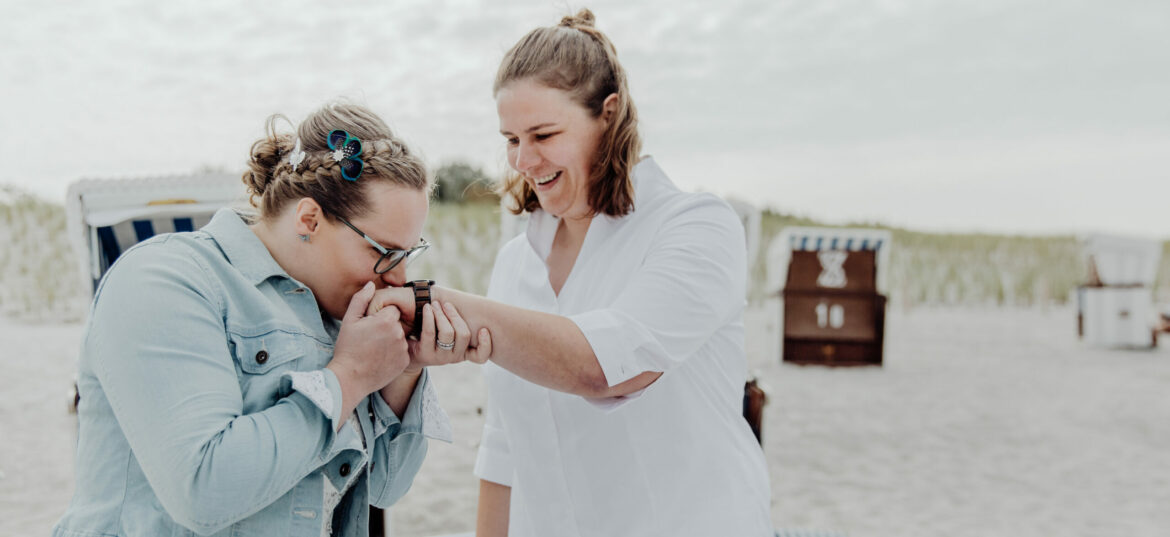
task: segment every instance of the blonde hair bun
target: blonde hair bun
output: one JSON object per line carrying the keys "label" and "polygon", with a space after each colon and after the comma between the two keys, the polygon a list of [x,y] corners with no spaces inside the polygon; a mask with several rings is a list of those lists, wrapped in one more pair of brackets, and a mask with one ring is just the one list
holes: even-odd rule
{"label": "blonde hair bun", "polygon": [[583,8],[575,15],[562,17],[559,26],[574,28],[579,27],[588,27],[593,28],[595,25],[595,15],[587,8]]}

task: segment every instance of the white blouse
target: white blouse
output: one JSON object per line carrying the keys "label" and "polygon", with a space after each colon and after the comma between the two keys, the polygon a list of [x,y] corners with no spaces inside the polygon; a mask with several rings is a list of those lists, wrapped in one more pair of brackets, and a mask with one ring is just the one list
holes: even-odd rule
{"label": "white blouse", "polygon": [[596,216],[559,296],[551,290],[546,262],[558,224],[558,219],[540,210],[531,215],[526,234],[514,238],[500,250],[487,296],[500,302],[571,317],[589,341],[611,386],[648,371],[665,372],[656,382],[635,395],[593,400],[540,387],[490,363],[483,368],[489,389],[485,428],[475,468],[477,477],[511,487],[510,536],[771,536],[769,480],[763,454],[741,413],[746,369],[743,322],[746,270],[743,228],[731,207],[713,195],[683,193],[648,156],[634,168],[636,210],[623,218]]}

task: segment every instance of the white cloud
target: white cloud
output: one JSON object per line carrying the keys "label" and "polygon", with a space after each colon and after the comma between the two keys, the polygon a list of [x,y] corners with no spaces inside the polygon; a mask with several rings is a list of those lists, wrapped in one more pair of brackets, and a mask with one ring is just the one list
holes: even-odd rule
{"label": "white cloud", "polygon": [[[988,192],[986,205],[1006,229],[1039,231],[1075,225],[1139,230],[1160,227],[1145,204],[1126,205],[1134,190],[1170,200],[1164,144],[1170,137],[1170,6],[1162,2],[1078,2],[748,1],[702,4],[607,0],[591,3],[600,27],[616,42],[642,115],[648,151],[685,165],[672,168],[680,182],[709,189],[724,188],[792,211],[829,218],[880,217],[913,227],[984,227],[989,219],[960,211],[920,211],[878,194],[882,188],[911,188],[923,207],[943,207],[963,192]],[[469,0],[321,3],[147,2],[125,0],[52,9],[12,2],[0,27],[2,123],[35,144],[0,144],[0,182],[15,183],[49,197],[61,198],[68,182],[83,176],[118,176],[181,172],[209,164],[239,169],[266,116],[279,111],[297,119],[329,99],[344,95],[369,104],[434,162],[460,156],[499,170],[503,160],[490,88],[496,65],[506,48],[535,25],[552,24],[571,7],[561,2],[528,2],[506,6]],[[1005,201],[1018,191],[1056,192],[1052,208],[1021,206]],[[869,193],[865,204],[824,206],[843,191]],[[1096,201],[1100,211],[1073,211],[1059,206]],[[793,189],[769,181],[798,181]],[[1031,151],[1044,151],[1052,158],[1036,159]],[[953,189],[938,190],[939,176]]]}

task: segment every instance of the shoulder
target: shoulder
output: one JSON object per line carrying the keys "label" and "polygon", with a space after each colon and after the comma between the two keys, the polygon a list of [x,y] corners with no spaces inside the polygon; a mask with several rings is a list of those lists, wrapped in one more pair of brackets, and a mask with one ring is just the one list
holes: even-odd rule
{"label": "shoulder", "polygon": [[498,289],[507,277],[517,275],[520,271],[524,256],[530,247],[526,233],[521,233],[508,241],[499,249],[494,260],[489,281],[489,291]]}
{"label": "shoulder", "polygon": [[524,251],[528,244],[528,238],[526,233],[520,233],[505,243],[498,251],[497,256],[499,259],[510,258],[514,258]]}
{"label": "shoulder", "polygon": [[520,265],[524,256],[531,247],[526,233],[521,233],[506,242],[497,252],[493,267],[493,273],[508,272],[515,272]]}
{"label": "shoulder", "polygon": [[124,252],[110,268],[109,272],[119,271],[123,272],[169,266],[178,269],[206,269],[209,255],[214,249],[214,242],[203,232],[184,232],[161,234],[136,244]]}
{"label": "shoulder", "polygon": [[743,225],[734,209],[723,199],[713,194],[683,192],[676,189],[672,191],[660,193],[638,209],[646,221],[641,225],[650,225],[663,232],[682,227],[700,226],[730,235],[743,236]]}
{"label": "shoulder", "polygon": [[698,193],[682,191],[657,164],[652,158],[646,157],[635,167],[634,172],[637,183],[635,213],[657,220],[662,219],[683,222],[694,220],[704,220],[727,224],[737,223],[739,219],[734,210],[725,200],[711,193]]}
{"label": "shoulder", "polygon": [[711,193],[691,193],[681,192],[671,199],[669,205],[670,209],[680,217],[721,221],[726,222],[738,222],[738,217],[733,208],[723,199]]}
{"label": "shoulder", "polygon": [[223,259],[212,239],[203,232],[191,232],[162,234],[139,243],[124,251],[109,269],[95,293],[95,299],[109,292],[110,288],[117,289],[127,288],[148,299],[150,289],[171,284],[177,284],[195,289],[204,294],[215,287],[212,266],[217,257]]}

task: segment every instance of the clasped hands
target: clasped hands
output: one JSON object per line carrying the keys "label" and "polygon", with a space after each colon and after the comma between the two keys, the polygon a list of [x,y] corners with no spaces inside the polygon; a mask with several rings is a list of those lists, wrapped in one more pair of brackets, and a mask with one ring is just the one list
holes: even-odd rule
{"label": "clasped hands", "polygon": [[417,340],[407,338],[410,360],[407,371],[421,370],[424,366],[443,365],[467,361],[484,364],[491,355],[491,339],[487,328],[481,328],[474,339],[469,327],[452,303],[441,303],[436,300],[423,306],[420,319],[415,319],[416,308],[413,289],[405,287],[388,287],[376,291],[368,304],[366,315],[376,315],[387,309],[397,310],[398,320],[404,334],[410,334],[415,323],[422,322],[420,334]]}
{"label": "clasped hands", "polygon": [[[413,289],[390,287],[378,290],[371,281],[352,297],[342,320],[332,359],[327,366],[337,377],[343,392],[343,415],[348,415],[367,394],[380,390],[383,398],[398,415],[403,410],[424,367],[449,364],[468,360],[482,364],[490,357],[492,349],[490,335],[486,328],[481,328],[473,344],[470,329],[453,305],[433,303],[424,306],[421,319],[416,319]],[[422,322],[421,335],[417,341],[407,337],[416,322]]]}

